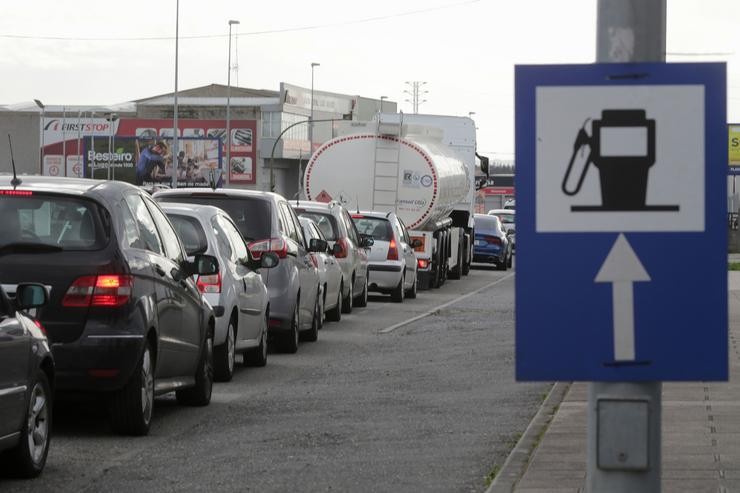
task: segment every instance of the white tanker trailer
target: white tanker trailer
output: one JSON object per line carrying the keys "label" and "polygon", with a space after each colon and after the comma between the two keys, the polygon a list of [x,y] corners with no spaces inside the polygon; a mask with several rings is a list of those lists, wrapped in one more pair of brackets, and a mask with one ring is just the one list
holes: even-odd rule
{"label": "white tanker trailer", "polygon": [[447,277],[457,278],[468,273],[472,258],[473,222],[475,187],[475,125],[471,118],[425,115],[380,114],[377,120],[369,122],[342,122],[335,126],[335,138],[323,144],[311,157],[304,174],[303,189],[307,200],[329,201],[338,200],[350,210],[394,211],[406,225],[412,238],[420,240],[420,246],[416,247],[420,287],[439,287]]}

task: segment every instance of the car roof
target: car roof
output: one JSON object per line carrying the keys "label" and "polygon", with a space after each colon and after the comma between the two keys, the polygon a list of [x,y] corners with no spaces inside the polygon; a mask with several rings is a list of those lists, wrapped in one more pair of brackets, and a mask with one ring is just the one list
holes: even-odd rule
{"label": "car roof", "polygon": [[334,201],[330,202],[326,202],[310,201],[301,200],[296,202],[290,201],[291,205],[295,208],[299,208],[309,210],[323,210],[321,211],[339,209],[340,211],[341,205],[339,202]]}
{"label": "car roof", "polygon": [[515,214],[515,210],[513,209],[493,209],[488,211],[487,215],[494,214]]}
{"label": "car roof", "polygon": [[229,215],[220,208],[210,205],[206,205],[186,203],[166,202],[160,202],[159,205],[166,213],[173,213],[195,217],[200,217],[209,218],[219,213]]}
{"label": "car roof", "polygon": [[128,189],[135,190],[139,190],[135,186],[122,181],[96,180],[85,178],[76,178],[45,176],[19,176],[21,183],[15,187],[11,184],[12,174],[0,174],[0,188],[4,189],[13,187],[16,190],[24,190],[81,196],[93,191],[104,192],[117,189],[122,190]]}
{"label": "car roof", "polygon": [[182,188],[165,190],[161,190],[154,193],[153,197],[164,197],[174,195],[193,195],[191,194],[205,195],[224,196],[236,198],[242,197],[267,198],[277,201],[282,201],[286,200],[283,196],[273,192],[269,192],[245,189],[227,188],[219,188],[215,189],[204,187],[190,187],[186,188]]}
{"label": "car roof", "polygon": [[[389,219],[390,215],[394,214],[395,213],[391,212],[369,211],[360,211],[359,214],[363,216],[381,219]],[[358,213],[352,213],[356,215]]]}

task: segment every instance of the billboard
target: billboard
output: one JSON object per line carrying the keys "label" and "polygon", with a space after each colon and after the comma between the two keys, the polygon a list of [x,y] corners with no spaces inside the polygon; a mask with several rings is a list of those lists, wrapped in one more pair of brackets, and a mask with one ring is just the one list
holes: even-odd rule
{"label": "billboard", "polygon": [[[119,180],[138,185],[151,185],[157,183],[171,184],[176,174],[178,187],[209,186],[212,180],[218,186],[222,186],[221,149],[220,140],[216,138],[183,137],[179,139],[177,159],[173,154],[173,143],[171,137],[159,137],[155,138],[145,137],[119,137],[110,143],[105,139],[85,138],[84,175],[90,178]],[[162,152],[156,152],[155,145],[160,147]]]}
{"label": "billboard", "polygon": [[[135,166],[143,149],[159,140],[164,140],[171,154],[172,150],[173,125],[172,119],[150,119],[124,118],[111,122],[98,118],[44,118],[44,144],[42,152],[44,156],[43,174],[59,176],[81,176],[84,163],[84,176],[108,179],[108,168],[116,178],[135,183]],[[226,179],[231,183],[256,184],[255,164],[256,160],[256,120],[231,120],[231,161],[224,172],[222,160],[226,157],[226,121],[218,119],[211,120],[179,119],[178,124],[178,148],[186,153],[178,157],[178,179],[183,181],[183,186],[187,186],[203,175],[205,169],[217,171],[219,181]],[[152,179],[164,181],[163,177],[156,176]],[[134,164],[127,158],[130,153]],[[172,169],[168,167],[171,179]],[[170,167],[173,160],[170,155]],[[184,159],[184,166],[179,162]]]}
{"label": "billboard", "polygon": [[728,125],[729,135],[729,144],[728,148],[729,160],[729,166],[740,166],[740,124],[732,125]]}

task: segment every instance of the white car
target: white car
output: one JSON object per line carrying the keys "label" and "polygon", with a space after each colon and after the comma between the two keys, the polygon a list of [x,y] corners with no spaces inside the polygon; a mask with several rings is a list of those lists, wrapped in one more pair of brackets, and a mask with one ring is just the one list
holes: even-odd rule
{"label": "white car", "polygon": [[322,301],[322,314],[326,314],[327,318],[331,321],[339,321],[341,318],[341,293],[340,289],[342,277],[342,271],[340,265],[328,248],[328,242],[318,226],[314,221],[306,217],[300,217],[299,220],[303,230],[306,241],[310,243],[314,240],[319,240],[327,244],[323,251],[311,252],[312,258],[319,272],[319,277],[321,285]]}
{"label": "white car", "polygon": [[512,250],[516,249],[515,248],[515,210],[511,209],[493,209],[488,211],[487,215],[494,215],[498,217],[502,223],[502,229],[509,237],[511,241],[512,245]]}
{"label": "white car", "polygon": [[359,233],[372,237],[374,241],[371,247],[369,259],[369,290],[389,294],[394,302],[402,302],[404,297],[415,298],[417,293],[417,261],[414,251],[414,247],[404,224],[393,212],[388,213],[378,212],[361,212],[351,215]]}
{"label": "white car", "polygon": [[263,254],[258,261],[252,257],[241,234],[231,219],[223,210],[213,206],[171,203],[160,204],[183,242],[187,255],[208,253],[219,260],[219,272],[214,275],[196,277],[196,284],[212,307],[216,318],[214,341],[214,372],[216,379],[223,381],[231,380],[234,370],[236,353],[243,353],[243,364],[250,366],[265,366],[267,362],[267,335],[269,315],[269,295],[258,269],[275,267],[279,261],[275,253]]}

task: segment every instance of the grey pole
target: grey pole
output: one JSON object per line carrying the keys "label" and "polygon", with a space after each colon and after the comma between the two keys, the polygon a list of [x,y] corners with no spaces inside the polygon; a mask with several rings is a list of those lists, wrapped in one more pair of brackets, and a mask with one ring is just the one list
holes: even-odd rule
{"label": "grey pole", "polygon": [[309,156],[313,155],[313,131],[314,109],[314,68],[321,65],[315,62],[311,62],[311,95],[309,125],[309,144],[310,142]]}
{"label": "grey pole", "polygon": [[118,117],[116,114],[111,114],[111,136],[113,157],[112,162],[113,160],[113,165],[109,179],[115,180],[115,172],[116,168],[115,161],[116,154],[115,147],[115,133],[113,130],[114,123]]}
{"label": "grey pole", "polygon": [[39,174],[43,174],[44,147],[44,141],[45,127],[44,129],[45,121],[45,106],[39,99],[34,99],[34,101],[41,110],[41,123],[40,127],[41,131],[40,139],[41,137],[40,164]]}
{"label": "grey pole", "polygon": [[[93,111],[91,114],[91,147],[93,151],[93,157],[95,154],[95,135],[96,131],[94,125],[95,112]],[[89,163],[90,169],[90,178],[94,178],[95,167],[96,161],[94,157],[91,163]]]}
{"label": "grey pole", "polygon": [[[661,489],[661,430],[662,382],[590,382],[588,390],[587,470],[586,491],[592,493],[659,493]],[[597,19],[597,62],[665,62],[666,30],[666,0],[599,0]]]}
{"label": "grey pole", "polygon": [[83,157],[81,149],[81,126],[82,110],[78,110],[77,130],[78,128],[77,137],[77,151],[78,159],[80,159],[80,161],[78,161],[78,165],[82,167],[81,161]]}
{"label": "grey pole", "polygon": [[67,176],[66,169],[67,166],[66,151],[66,106],[63,106],[62,111],[63,109],[62,124],[62,154],[63,160],[62,164],[63,168],[63,176]]}
{"label": "grey pole", "polygon": [[231,169],[231,137],[230,114],[230,98],[231,86],[230,82],[231,76],[231,55],[232,25],[237,25],[241,22],[237,20],[228,20],[229,30],[228,55],[227,95],[226,116],[226,136],[225,140],[226,150],[226,172],[229,173]]}
{"label": "grey pole", "polygon": [[176,167],[177,163],[177,157],[179,153],[178,143],[178,72],[179,40],[179,0],[176,0],[176,15],[175,60],[175,75],[174,94],[173,117],[173,143],[171,157],[172,155],[172,177],[171,184],[172,188],[177,188],[177,171]]}

